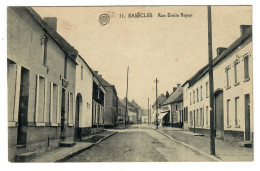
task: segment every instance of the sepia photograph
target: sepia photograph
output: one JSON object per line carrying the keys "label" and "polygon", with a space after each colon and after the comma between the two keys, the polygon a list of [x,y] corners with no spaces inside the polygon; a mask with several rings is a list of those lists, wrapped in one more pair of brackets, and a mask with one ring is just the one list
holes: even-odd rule
{"label": "sepia photograph", "polygon": [[8,163],[42,163],[65,162],[69,163],[88,162],[254,162],[254,110],[253,77],[252,5],[119,5],[109,6],[6,6],[7,66],[7,100],[8,138]]}

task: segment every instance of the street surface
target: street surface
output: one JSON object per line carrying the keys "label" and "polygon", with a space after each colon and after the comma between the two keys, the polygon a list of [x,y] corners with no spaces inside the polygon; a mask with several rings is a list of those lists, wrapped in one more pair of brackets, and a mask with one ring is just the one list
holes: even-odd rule
{"label": "street surface", "polygon": [[171,140],[167,137],[156,131],[146,125],[132,125],[125,129],[121,130],[117,130],[118,133],[89,149],[66,161],[67,162],[156,162],[179,161],[213,161],[209,158],[200,154],[196,153],[188,148]]}

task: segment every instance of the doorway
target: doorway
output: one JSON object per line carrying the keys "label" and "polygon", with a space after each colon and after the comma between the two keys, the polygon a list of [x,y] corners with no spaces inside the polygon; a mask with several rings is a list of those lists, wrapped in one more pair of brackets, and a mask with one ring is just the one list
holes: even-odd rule
{"label": "doorway", "polygon": [[27,140],[27,125],[28,109],[29,91],[29,70],[26,69],[22,67],[21,70],[20,90],[19,104],[18,121],[17,142],[17,145],[24,145],[25,147]]}
{"label": "doorway", "polygon": [[81,114],[82,108],[82,98],[81,94],[77,94],[76,101],[76,111],[75,120],[75,124],[74,139],[77,140],[81,140],[81,129],[79,127],[79,118]]}
{"label": "doorway", "polygon": [[214,95],[215,95],[215,119],[216,119],[215,121],[216,137],[220,139],[223,139],[224,137],[224,125],[223,108],[223,91],[221,90],[217,90],[219,91],[216,91]]}
{"label": "doorway", "polygon": [[251,95],[247,94],[245,96],[245,141],[249,141],[251,140],[250,131],[251,133],[250,126],[250,96]]}

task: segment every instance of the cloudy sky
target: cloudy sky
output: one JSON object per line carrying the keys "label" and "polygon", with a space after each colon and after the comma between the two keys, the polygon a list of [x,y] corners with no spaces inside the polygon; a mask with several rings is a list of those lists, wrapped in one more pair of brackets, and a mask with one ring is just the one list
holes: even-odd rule
{"label": "cloudy sky", "polygon": [[[207,6],[139,6],[134,7],[41,7],[33,8],[43,17],[57,17],[58,21],[57,31],[61,35],[73,46],[79,51],[79,53],[94,70],[98,70],[107,81],[115,85],[120,98],[124,97],[126,93],[126,78],[127,66],[129,66],[129,100],[135,99],[139,105],[146,108],[148,96],[153,103],[155,100],[155,85],[154,81],[156,77],[159,79],[158,90],[158,95],[167,91],[172,92],[172,88],[178,83],[182,84],[208,62]],[[243,24],[252,24],[252,17],[251,6],[212,6],[213,52],[213,57],[216,57],[216,47],[227,47],[240,36],[239,26]],[[106,25],[99,24],[99,16],[107,13],[110,17],[110,22]],[[130,14],[135,14],[139,12],[145,15],[152,15],[152,17],[132,18],[127,17]],[[120,14],[124,14],[125,18],[119,18]],[[174,17],[167,17],[170,12]],[[187,14],[186,17],[180,13]],[[177,13],[180,17],[176,17]]]}

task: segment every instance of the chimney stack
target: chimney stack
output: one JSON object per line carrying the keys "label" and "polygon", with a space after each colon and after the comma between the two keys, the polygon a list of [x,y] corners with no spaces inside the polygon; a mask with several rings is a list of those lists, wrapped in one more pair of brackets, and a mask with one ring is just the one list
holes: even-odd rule
{"label": "chimney stack", "polygon": [[48,23],[57,33],[57,18],[55,17],[45,17],[43,18],[46,23]]}
{"label": "chimney stack", "polygon": [[169,92],[167,90],[166,92],[166,98],[170,97],[169,96]]}
{"label": "chimney stack", "polygon": [[221,55],[227,48],[223,47],[219,47],[215,50],[217,51],[217,56]]}
{"label": "chimney stack", "polygon": [[177,87],[173,87],[173,91],[174,93],[177,89]]}
{"label": "chimney stack", "polygon": [[240,25],[240,34],[241,36],[244,35],[244,34],[248,29],[252,27],[252,25]]}
{"label": "chimney stack", "polygon": [[177,88],[179,88],[181,84],[177,84]]}

